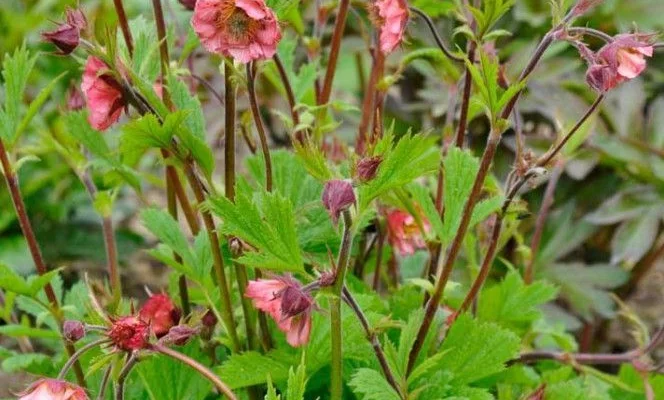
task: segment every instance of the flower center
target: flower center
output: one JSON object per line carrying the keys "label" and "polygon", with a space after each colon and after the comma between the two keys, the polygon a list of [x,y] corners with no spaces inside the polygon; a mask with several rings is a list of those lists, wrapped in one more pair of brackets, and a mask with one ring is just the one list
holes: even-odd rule
{"label": "flower center", "polygon": [[235,6],[234,1],[225,1],[220,4],[217,20],[217,25],[220,29],[224,29],[228,35],[237,41],[241,41],[254,36],[260,26],[260,22],[249,17],[245,11]]}

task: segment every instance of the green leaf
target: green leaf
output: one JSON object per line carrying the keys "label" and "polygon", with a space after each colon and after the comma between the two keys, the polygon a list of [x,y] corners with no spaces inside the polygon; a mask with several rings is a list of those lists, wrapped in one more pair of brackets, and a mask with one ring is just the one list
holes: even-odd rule
{"label": "green leaf", "polygon": [[141,219],[145,227],[163,243],[167,245],[173,251],[182,257],[185,264],[191,267],[197,264],[196,259],[190,248],[187,240],[181,230],[179,225],[167,211],[154,208],[149,208],[141,211]]}
{"label": "green leaf", "polygon": [[275,381],[280,382],[284,382],[289,378],[290,365],[272,356],[275,352],[264,355],[254,351],[248,351],[241,354],[234,354],[224,363],[216,369],[222,380],[228,384],[232,389],[236,389],[265,383],[268,376]]}
{"label": "green leaf", "polygon": [[[150,113],[131,121],[123,126],[120,146],[120,150],[127,164],[132,165],[136,164],[146,151],[153,148],[170,148],[171,144],[171,140],[174,134],[173,129],[164,129],[155,115]],[[179,114],[181,118],[180,123],[184,119],[182,114]]]}
{"label": "green leaf", "polygon": [[506,328],[519,331],[528,327],[523,324],[532,322],[541,317],[539,306],[555,298],[558,290],[552,285],[543,281],[538,281],[526,286],[519,273],[515,271],[510,271],[501,283],[483,291],[480,300],[477,315],[479,320],[495,322]]}
{"label": "green leaf", "polygon": [[266,400],[281,400],[281,396],[277,394],[276,389],[273,384],[271,378],[268,374],[267,387],[267,392],[264,398]]}
{"label": "green leaf", "polygon": [[287,385],[287,393],[286,400],[304,400],[304,396],[306,388],[307,381],[306,376],[306,369],[304,363],[304,356],[302,361],[295,372],[291,366],[289,371],[289,375]]}
{"label": "green leaf", "polygon": [[19,294],[30,296],[31,291],[29,286],[24,279],[15,272],[9,267],[1,263],[0,264],[0,288],[9,291]]}
{"label": "green leaf", "polygon": [[365,210],[370,202],[379,196],[391,190],[404,186],[419,177],[436,171],[439,164],[440,154],[435,144],[435,138],[421,134],[404,136],[392,147],[394,139],[393,134],[387,133],[376,146],[376,150],[383,158],[375,178],[364,185],[360,186],[359,193],[359,210]]}
{"label": "green leaf", "polygon": [[24,43],[21,47],[15,49],[14,53],[5,55],[2,67],[2,73],[4,80],[4,102],[2,121],[2,126],[0,126],[0,137],[8,144],[13,143],[17,125],[20,120],[19,112],[23,102],[27,81],[37,59],[37,55],[32,56]]}
{"label": "green leaf", "polygon": [[6,358],[2,362],[1,366],[3,371],[11,374],[12,373],[21,371],[25,371],[34,374],[45,375],[53,370],[53,360],[51,356],[38,353],[28,353],[26,354],[16,354]]}
{"label": "green leaf", "polygon": [[5,335],[11,337],[25,337],[45,339],[56,339],[60,338],[60,334],[56,331],[46,329],[34,328],[22,325],[14,324],[10,324],[8,325],[0,326],[0,335]]}
{"label": "green leaf", "polygon": [[39,93],[35,99],[31,102],[25,115],[16,130],[12,139],[12,144],[16,142],[27,128],[34,117],[39,111],[40,109],[49,98],[61,78],[67,74],[67,72],[63,72],[53,80],[43,89]]}
{"label": "green leaf", "polygon": [[186,112],[185,125],[193,135],[204,141],[206,132],[205,121],[201,104],[199,99],[191,94],[189,89],[185,83],[174,75],[170,75],[168,81],[168,87],[171,98],[177,109]]}
{"label": "green leaf", "polygon": [[415,200],[419,205],[426,218],[430,223],[434,231],[439,239],[444,237],[444,227],[440,216],[434,205],[433,200],[428,189],[418,184],[409,185],[409,190]]}
{"label": "green leaf", "polygon": [[443,165],[445,173],[444,190],[444,205],[443,230],[441,240],[442,243],[449,243],[457,232],[461,221],[463,210],[466,202],[471,192],[473,184],[479,168],[479,161],[469,153],[458,148],[454,147],[448,153],[443,161]]}
{"label": "green leaf", "polygon": [[238,237],[255,247],[259,251],[245,253],[238,261],[245,265],[280,271],[286,271],[303,272],[303,261],[299,246],[295,225],[295,218],[291,202],[278,193],[269,193],[263,192],[258,195],[258,199],[254,200],[244,190],[238,190],[235,204],[224,197],[214,197],[207,204],[211,211],[223,219],[222,232],[226,234]]}
{"label": "green leaf", "polygon": [[400,398],[399,394],[395,391],[385,379],[380,372],[366,368],[361,368],[356,371],[350,380],[349,385],[355,393],[362,394],[364,400],[399,400]]}
{"label": "green leaf", "polygon": [[406,376],[406,372],[408,364],[410,352],[415,342],[420,326],[421,326],[424,315],[423,309],[418,309],[412,312],[405,326],[402,328],[399,341],[397,356],[399,370],[398,372],[400,376]]}
{"label": "green leaf", "polygon": [[611,264],[615,264],[623,262],[629,267],[634,266],[651,248],[657,236],[661,217],[664,216],[664,210],[659,205],[645,210],[637,217],[622,223],[615,232],[611,244]]}
{"label": "green leaf", "polygon": [[482,323],[463,313],[453,324],[442,346],[441,351],[448,352],[445,358],[445,369],[453,373],[453,382],[460,384],[467,384],[501,371],[505,368],[505,363],[516,356],[519,350],[520,340],[517,335],[492,323]]}
{"label": "green leaf", "polygon": [[299,0],[267,0],[266,2],[267,6],[271,8],[275,13],[278,19],[284,19],[288,16],[289,12],[295,8],[299,4]]}
{"label": "green leaf", "polygon": [[64,119],[64,124],[68,133],[74,137],[79,142],[93,155],[102,159],[110,160],[111,152],[102,134],[91,127],[87,120],[86,113],[82,111],[80,112],[73,112],[65,114]]}

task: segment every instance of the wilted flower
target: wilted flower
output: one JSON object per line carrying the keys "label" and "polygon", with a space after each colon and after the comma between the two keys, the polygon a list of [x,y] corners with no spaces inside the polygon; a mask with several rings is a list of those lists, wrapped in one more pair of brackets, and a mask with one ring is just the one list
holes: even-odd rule
{"label": "wilted flower", "polygon": [[83,389],[71,383],[65,381],[53,379],[40,379],[29,386],[26,390],[19,394],[18,400],[88,400],[89,398]]}
{"label": "wilted flower", "polygon": [[86,63],[81,86],[90,113],[88,119],[92,127],[98,130],[104,130],[108,128],[120,118],[123,109],[127,105],[123,95],[122,88],[112,75],[107,72],[108,66],[101,60],[93,56],[89,56]]}
{"label": "wilted flower", "polygon": [[377,0],[370,4],[370,13],[375,25],[380,29],[379,38],[379,42],[380,50],[385,54],[389,54],[402,42],[409,16],[408,6],[405,0]]}
{"label": "wilted flower", "polygon": [[334,223],[336,223],[342,211],[348,208],[356,202],[356,200],[352,185],[350,182],[343,180],[329,180],[324,187],[322,197],[322,201]]}
{"label": "wilted flower", "polygon": [[281,331],[285,332],[287,341],[291,346],[298,347],[308,343],[311,329],[311,313],[316,304],[310,294],[304,290],[298,281],[289,276],[272,279],[261,279],[257,281],[249,281],[245,296],[252,299],[255,307],[269,314],[275,321]]}
{"label": "wilted flower", "polygon": [[653,47],[651,43],[652,35],[634,34],[622,34],[614,37],[613,41],[607,44],[596,53],[581,51],[590,64],[586,74],[586,79],[589,85],[598,91],[604,93],[614,88],[624,81],[635,78],[646,69],[646,57],[651,57],[653,53]]}
{"label": "wilted flower", "polygon": [[85,326],[80,321],[72,320],[68,320],[63,323],[63,335],[65,339],[71,342],[76,342],[85,336]]}
{"label": "wilted flower", "polygon": [[142,321],[148,323],[154,333],[158,338],[168,333],[171,328],[179,323],[181,312],[179,308],[175,306],[171,299],[165,294],[154,294],[148,299],[139,311],[139,316]]}
{"label": "wilted flower", "polygon": [[149,334],[150,328],[148,324],[136,316],[125,316],[113,321],[111,326],[107,333],[108,336],[116,347],[121,350],[128,351],[138,350],[146,348],[148,344]]}
{"label": "wilted flower", "polygon": [[369,181],[373,179],[376,175],[378,169],[383,159],[379,156],[374,156],[372,157],[367,157],[362,159],[357,163],[356,170],[357,177],[360,182],[364,183]]}
{"label": "wilted flower", "polygon": [[275,54],[277,45],[281,38],[281,32],[274,12],[265,4],[264,0],[197,0],[191,23],[205,48],[211,52],[229,56],[242,63],[247,63],[254,60],[271,58]]}
{"label": "wilted flower", "polygon": [[[388,238],[392,247],[398,250],[401,255],[408,255],[414,253],[416,249],[425,248],[426,245],[423,234],[414,217],[410,214],[402,210],[397,209],[390,211],[387,215],[387,224]],[[422,216],[421,220],[424,233],[428,233],[430,229],[430,223]]]}
{"label": "wilted flower", "polygon": [[60,55],[67,55],[74,51],[79,44],[81,31],[87,27],[87,21],[83,13],[79,10],[66,9],[66,22],[59,24],[55,30],[42,33],[43,39],[52,43],[60,50]]}

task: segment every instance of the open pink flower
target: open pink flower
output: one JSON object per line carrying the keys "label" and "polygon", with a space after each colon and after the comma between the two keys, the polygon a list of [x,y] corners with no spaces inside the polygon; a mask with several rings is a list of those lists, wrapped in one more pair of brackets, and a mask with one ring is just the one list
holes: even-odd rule
{"label": "open pink flower", "polygon": [[634,78],[641,74],[646,69],[646,57],[651,57],[653,54],[653,47],[651,43],[652,36],[640,34],[622,34],[614,37],[614,40],[603,47],[596,53],[582,52],[589,61],[590,65],[586,74],[586,78],[590,86],[600,92],[606,92],[614,88],[621,83]]}
{"label": "open pink flower", "polygon": [[152,331],[159,338],[167,334],[171,328],[178,324],[181,316],[181,312],[179,308],[175,306],[171,299],[165,294],[155,294],[148,299],[139,311],[139,316],[142,321],[150,324]]}
{"label": "open pink flower", "polygon": [[379,36],[379,42],[380,50],[385,54],[390,54],[402,42],[409,16],[408,6],[405,0],[376,0],[372,5],[370,11],[374,20],[380,31]]}
{"label": "open pink flower", "polygon": [[28,387],[24,392],[20,393],[18,400],[88,400],[89,398],[83,389],[71,383],[65,381],[53,379],[40,379]]}
{"label": "open pink flower", "polygon": [[298,281],[289,276],[272,279],[261,279],[249,282],[245,296],[252,299],[255,307],[269,314],[276,322],[280,330],[286,333],[287,342],[294,347],[302,346],[308,342],[311,329],[311,313],[315,306],[314,300],[308,292],[304,290]]}
{"label": "open pink flower", "polygon": [[98,130],[105,130],[118,121],[124,108],[127,104],[124,98],[120,84],[116,81],[114,77],[107,72],[108,66],[101,60],[93,56],[89,56],[86,63],[81,86],[89,111],[89,115],[88,119],[92,127]]}
{"label": "open pink flower", "polygon": [[274,12],[265,4],[264,0],[197,0],[191,23],[205,48],[211,52],[229,56],[242,63],[247,63],[253,60],[270,58],[275,54],[277,45],[281,38],[281,32]]}
{"label": "open pink flower", "polygon": [[[388,238],[392,247],[398,250],[401,255],[409,255],[414,253],[416,249],[425,248],[426,244],[423,234],[414,217],[410,213],[396,209],[389,212],[387,216],[387,224]],[[422,227],[427,234],[430,229],[430,225],[428,221],[422,217]]]}

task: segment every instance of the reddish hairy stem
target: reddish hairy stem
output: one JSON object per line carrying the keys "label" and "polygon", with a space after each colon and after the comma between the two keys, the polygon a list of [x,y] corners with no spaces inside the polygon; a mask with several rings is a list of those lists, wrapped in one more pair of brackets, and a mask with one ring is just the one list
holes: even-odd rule
{"label": "reddish hairy stem", "polygon": [[372,287],[375,292],[378,289],[380,280],[382,262],[383,254],[383,250],[386,238],[386,234],[382,226],[378,222],[378,238],[376,258],[376,264],[372,283]]}
{"label": "reddish hairy stem", "polygon": [[380,49],[377,43],[374,49],[373,62],[367,86],[364,92],[361,119],[358,130],[358,135],[356,141],[356,152],[363,155],[368,140],[369,132],[369,126],[373,117],[377,100],[377,84],[382,77],[384,68],[385,56]]}
{"label": "reddish hairy stem", "polygon": [[255,90],[255,74],[251,63],[248,63],[246,67],[248,88],[248,94],[252,113],[256,127],[258,132],[265,164],[266,182],[266,189],[268,192],[272,192],[272,184],[273,180],[272,171],[272,165],[270,153],[264,126],[258,105]]}
{"label": "reddish hairy stem", "polygon": [[276,66],[286,93],[287,101],[288,101],[292,119],[295,127],[300,124],[299,114],[296,108],[296,101],[292,87],[286,70],[279,56],[275,53],[273,60]]}
{"label": "reddish hairy stem", "polygon": [[541,207],[536,221],[535,228],[530,245],[531,253],[529,262],[524,272],[524,282],[528,284],[532,283],[534,276],[534,267],[535,261],[539,248],[545,224],[554,201],[555,190],[564,168],[564,164],[560,161],[554,169],[551,175],[545,191]]}
{"label": "reddish hairy stem", "polygon": [[331,93],[333,81],[334,77],[343,34],[345,27],[346,19],[350,4],[350,0],[340,0],[338,12],[336,17],[334,30],[331,43],[330,52],[322,89],[319,98],[318,104],[320,105],[328,103]]}
{"label": "reddish hairy stem", "polygon": [[[458,124],[455,143],[458,148],[463,148],[464,144],[468,120],[468,114],[470,99],[472,88],[472,76],[467,65],[465,68],[463,95],[461,104],[459,126]],[[467,56],[470,63],[474,63],[475,58],[476,46],[477,46],[475,41],[471,41],[468,45],[468,52]]]}
{"label": "reddish hairy stem", "polygon": [[164,346],[155,343],[151,348],[155,351],[170,357],[187,365],[195,370],[200,374],[211,382],[220,392],[222,394],[231,400],[237,400],[238,398],[228,386],[224,382],[220,380],[218,376],[207,368],[195,360],[183,354]]}
{"label": "reddish hairy stem", "polygon": [[133,53],[133,41],[127,18],[122,1],[123,0],[114,0],[114,4],[120,26],[127,48],[131,57]]}
{"label": "reddish hairy stem", "polygon": [[[0,162],[5,179],[19,223],[20,227],[25,238],[32,258],[36,268],[37,272],[40,276],[47,273],[48,269],[42,255],[35,235],[30,222],[20,190],[17,177],[10,162],[9,157],[2,139],[0,139]],[[51,312],[58,323],[60,330],[62,330],[63,318],[58,300],[51,284],[47,283],[44,287],[45,294],[52,308]],[[85,378],[80,363],[76,362],[74,366],[75,375],[80,386],[86,387]],[[74,346],[63,338],[65,348],[70,357],[75,354],[75,350]]]}

